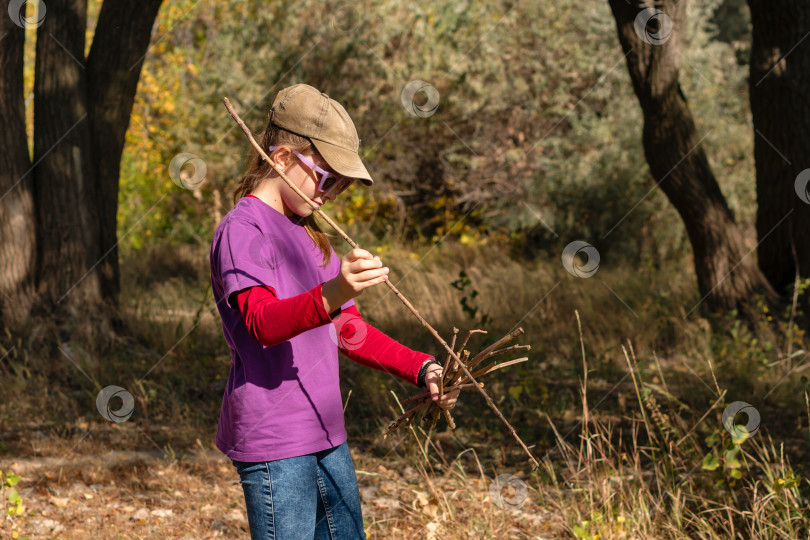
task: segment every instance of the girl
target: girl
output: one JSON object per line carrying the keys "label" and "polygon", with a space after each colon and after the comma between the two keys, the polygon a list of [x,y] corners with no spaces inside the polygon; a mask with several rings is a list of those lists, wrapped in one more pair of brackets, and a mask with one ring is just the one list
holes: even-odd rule
{"label": "girl", "polygon": [[[437,388],[443,369],[430,355],[407,348],[366,323],[352,301],[367,288],[387,280],[388,270],[379,259],[363,249],[354,249],[339,259],[316,223],[310,206],[256,153],[234,196],[235,205],[215,230],[210,256],[212,286],[232,358],[215,445],[233,461],[243,486],[252,539],[365,538],[357,480],[346,440],[338,375],[338,350],[362,365],[385,371],[417,386],[427,386],[435,402],[444,409],[453,409],[459,390],[440,396]],[[358,154],[359,142],[354,125],[342,106],[311,86],[300,84],[281,90],[274,100],[260,144],[284,174],[318,206],[334,199],[356,180],[370,187],[373,182]]]}

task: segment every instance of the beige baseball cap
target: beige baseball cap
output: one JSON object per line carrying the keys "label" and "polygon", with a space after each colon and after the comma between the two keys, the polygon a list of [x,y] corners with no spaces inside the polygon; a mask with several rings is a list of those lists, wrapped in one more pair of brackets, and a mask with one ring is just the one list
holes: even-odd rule
{"label": "beige baseball cap", "polygon": [[360,142],[354,125],[348,114],[340,104],[315,88],[305,84],[298,84],[283,89],[276,95],[269,114],[269,121],[284,129],[310,139],[319,153],[333,170],[343,176],[358,179],[369,187],[373,182],[358,153]]}

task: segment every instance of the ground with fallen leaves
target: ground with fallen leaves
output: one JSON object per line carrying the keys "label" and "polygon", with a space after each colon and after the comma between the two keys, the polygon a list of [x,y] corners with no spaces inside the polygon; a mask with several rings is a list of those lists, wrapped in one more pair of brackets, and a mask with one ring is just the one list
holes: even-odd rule
{"label": "ground with fallen leaves", "polygon": [[[198,441],[185,450],[146,448],[138,444],[152,437],[136,424],[99,425],[72,429],[70,435],[61,437],[35,430],[28,433],[4,434],[4,442],[14,453],[0,458],[0,470],[14,472],[22,478],[16,487],[23,498],[25,511],[21,516],[7,517],[2,529],[3,538],[116,539],[167,538],[249,538],[243,495],[235,470],[224,454]],[[537,506],[531,485],[526,499],[517,505],[493,502],[490,489],[493,478],[481,474],[473,459],[435,465],[432,473],[421,470],[422,462],[389,451],[403,439],[392,441],[387,452],[379,440],[369,446],[360,440],[352,449],[360,488],[367,535],[372,538],[554,538],[560,527],[550,514]]]}

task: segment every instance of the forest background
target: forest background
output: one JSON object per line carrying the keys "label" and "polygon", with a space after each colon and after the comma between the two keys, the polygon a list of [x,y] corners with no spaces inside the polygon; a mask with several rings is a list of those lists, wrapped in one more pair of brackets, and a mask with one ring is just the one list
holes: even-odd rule
{"label": "forest background", "polygon": [[[741,309],[707,307],[696,276],[692,245],[681,217],[652,177],[642,143],[643,114],[632,83],[611,5],[554,0],[546,2],[231,2],[167,0],[160,7],[142,65],[121,158],[116,230],[121,289],[112,330],[76,314],[70,322],[40,314],[21,327],[7,325],[0,339],[4,399],[0,407],[0,462],[8,537],[231,537],[248,534],[241,489],[231,464],[212,445],[230,359],[211,292],[208,256],[213,230],[228,211],[251,148],[221,103],[226,96],[254,133],[264,127],[275,92],[293,83],[308,82],[343,104],[357,124],[363,159],[376,181],[372,190],[357,185],[324,208],[352,237],[391,266],[391,280],[448,341],[453,328],[488,330],[470,341],[476,351],[520,325],[530,358],[487,379],[486,389],[542,463],[537,471],[478,394],[464,392],[454,415],[459,428],[452,432],[441,423],[428,444],[421,424],[383,441],[381,433],[400,412],[397,402],[417,391],[390,377],[341,359],[345,412],[363,497],[368,537],[463,538],[799,537],[808,535],[807,451],[810,433],[804,304],[808,279],[798,276],[788,289],[749,295]],[[681,83],[702,147],[743,239],[745,257],[757,258],[756,135],[749,98],[751,15],[743,0],[695,0],[677,20]],[[359,308],[371,323],[409,346],[445,358],[437,343],[387,290],[378,286],[358,298]],[[30,150],[34,145],[35,28],[27,28],[24,67],[24,96]],[[101,392],[113,384],[132,396],[131,418],[111,423],[96,405]],[[88,1],[85,55],[89,54],[102,2]],[[726,421],[736,402],[747,406],[747,431]],[[584,258],[566,253],[576,240],[590,244]],[[340,254],[349,249],[337,235],[331,241]],[[590,263],[599,269],[586,276],[580,271]]]}

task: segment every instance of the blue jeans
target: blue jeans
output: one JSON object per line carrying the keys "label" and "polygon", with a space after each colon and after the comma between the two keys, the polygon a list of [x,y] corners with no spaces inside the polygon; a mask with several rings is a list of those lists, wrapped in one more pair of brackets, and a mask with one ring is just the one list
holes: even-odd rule
{"label": "blue jeans", "polygon": [[365,539],[359,491],[354,466],[348,446],[346,441],[337,447],[306,455],[266,462],[247,462],[233,461],[241,480],[246,503],[249,526],[252,540],[349,539]]}

